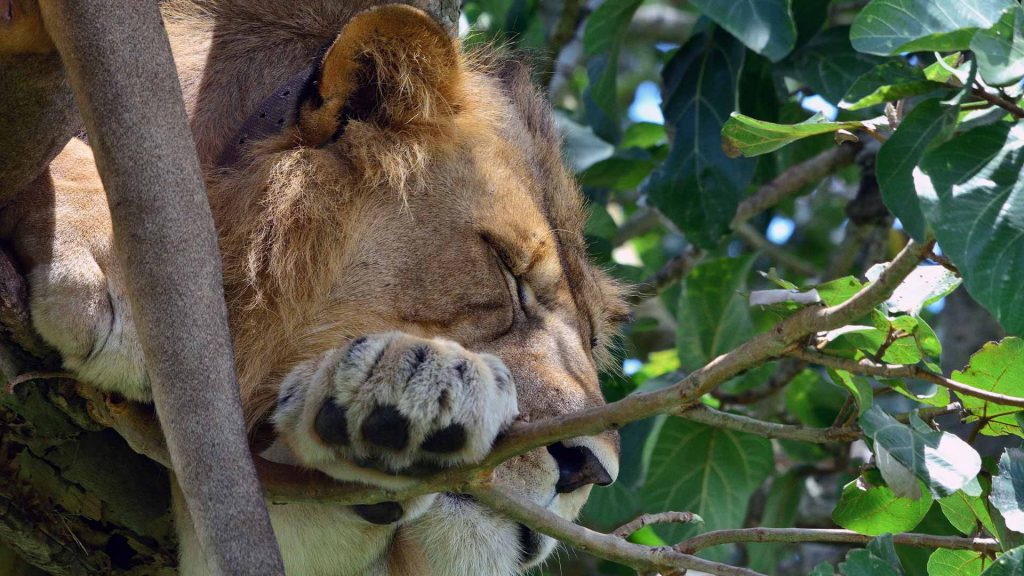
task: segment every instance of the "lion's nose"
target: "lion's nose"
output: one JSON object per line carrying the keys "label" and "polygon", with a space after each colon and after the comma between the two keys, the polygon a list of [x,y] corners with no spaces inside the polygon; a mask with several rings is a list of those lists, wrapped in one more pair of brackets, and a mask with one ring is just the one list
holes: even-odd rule
{"label": "lion's nose", "polygon": [[559,475],[555,490],[559,493],[569,493],[590,484],[605,485],[611,484],[613,479],[597,457],[589,448],[581,446],[567,446],[561,442],[547,446],[548,451],[557,463]]}

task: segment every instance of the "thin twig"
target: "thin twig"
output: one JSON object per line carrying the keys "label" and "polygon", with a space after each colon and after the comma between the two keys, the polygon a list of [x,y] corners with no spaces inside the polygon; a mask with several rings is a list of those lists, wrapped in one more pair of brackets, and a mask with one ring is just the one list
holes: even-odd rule
{"label": "thin twig", "polygon": [[735,228],[755,215],[775,205],[809,185],[817,182],[851,164],[855,161],[860,146],[855,144],[844,144],[825,151],[805,161],[790,167],[739,204],[731,226]]}
{"label": "thin twig", "polygon": [[975,87],[970,90],[972,95],[985,101],[991,104],[1004,109],[1012,115],[1016,120],[1024,119],[1024,109],[1014,102],[1005,99],[989,93],[981,87]]}
{"label": "thin twig", "polygon": [[691,512],[680,512],[669,511],[665,512],[649,514],[644,514],[621,526],[612,532],[612,535],[621,538],[627,538],[634,533],[648,525],[674,523],[684,524],[693,523],[702,523],[705,521],[700,516]]}
{"label": "thin twig", "polygon": [[33,372],[20,374],[8,382],[5,389],[8,394],[14,393],[17,387],[29,381],[36,380],[69,379],[75,380],[76,376],[70,373],[58,371],[52,372]]}
{"label": "thin twig", "polygon": [[679,552],[670,547],[650,547],[632,543],[616,536],[593,531],[573,523],[535,504],[523,501],[521,497],[503,487],[488,483],[469,486],[468,493],[485,505],[500,514],[558,540],[602,558],[630,566],[638,570],[650,570],[667,572],[691,569],[719,576],[764,576],[755,571],[714,562]]}
{"label": "thin twig", "polygon": [[733,394],[724,393],[719,390],[712,391],[712,396],[724,405],[745,405],[755,403],[774,394],[785,387],[791,381],[806,367],[806,363],[798,360],[786,358],[781,362],[778,369],[764,386]]}
{"label": "thin twig", "polygon": [[822,271],[812,264],[801,259],[768,240],[765,236],[747,222],[743,222],[735,226],[734,230],[741,239],[754,248],[763,252],[770,258],[792,271],[806,277],[818,277],[822,276]]}
{"label": "thin twig", "polygon": [[689,273],[692,268],[704,257],[704,251],[698,248],[692,247],[673,257],[657,272],[635,287],[630,297],[631,304],[635,304],[652,297],[659,295]]}
{"label": "thin twig", "polygon": [[851,427],[818,428],[796,425],[789,425],[764,421],[736,414],[719,411],[704,405],[699,405],[676,414],[680,417],[712,426],[754,434],[769,439],[777,438],[815,443],[824,443],[847,442],[859,439],[861,434],[858,429]]}
{"label": "thin twig", "polygon": [[[711,531],[688,539],[673,547],[678,551],[691,554],[710,547],[729,543],[772,542],[796,543],[801,542],[820,542],[862,544],[870,542],[873,537],[846,530],[834,529],[784,528],[760,528]],[[986,553],[996,553],[1001,551],[998,541],[991,538],[966,538],[914,533],[893,534],[894,544],[917,547],[971,550]]]}
{"label": "thin twig", "polygon": [[884,364],[866,360],[856,360],[829,355],[814,351],[799,349],[793,349],[788,355],[811,363],[840,369],[855,373],[897,378],[914,378],[930,382],[961,394],[1008,406],[1024,407],[1024,397],[1010,396],[973,387],[956,381],[916,365],[902,365]]}

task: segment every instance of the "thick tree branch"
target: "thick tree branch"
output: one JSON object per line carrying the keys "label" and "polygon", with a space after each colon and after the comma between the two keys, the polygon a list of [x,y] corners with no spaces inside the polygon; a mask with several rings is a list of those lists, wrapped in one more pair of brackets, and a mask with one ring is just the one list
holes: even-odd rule
{"label": "thick tree branch", "polygon": [[[780,528],[746,528],[748,529],[721,530],[704,533],[681,542],[674,547],[678,551],[691,554],[713,546],[732,543],[771,542],[796,543],[801,542],[819,542],[865,544],[871,541],[873,537],[846,530],[836,529]],[[894,544],[918,547],[939,548],[959,550],[970,550],[992,554],[1000,552],[1000,544],[993,538],[966,538],[913,533],[903,533],[893,535]]]}
{"label": "thick tree branch", "polygon": [[792,357],[820,365],[844,370],[855,373],[894,378],[914,378],[930,382],[961,394],[1008,406],[1024,407],[1024,398],[1002,394],[972,387],[943,376],[916,365],[896,365],[879,363],[868,360],[856,360],[829,355],[809,350],[797,349],[787,353]]}

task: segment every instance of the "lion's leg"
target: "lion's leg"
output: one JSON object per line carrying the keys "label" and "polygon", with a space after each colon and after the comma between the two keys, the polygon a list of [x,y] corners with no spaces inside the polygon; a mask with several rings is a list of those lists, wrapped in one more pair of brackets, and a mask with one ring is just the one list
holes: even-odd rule
{"label": "lion's leg", "polygon": [[123,281],[113,252],[111,224],[105,196],[88,145],[72,139],[44,174],[22,191],[2,215],[2,232],[11,245],[29,280],[29,305],[34,327],[45,340],[60,352],[65,366],[83,380],[136,400],[148,400],[149,394],[142,353],[131,317]]}
{"label": "lion's leg", "polygon": [[[282,439],[300,464],[316,468],[336,478],[397,487],[407,482],[393,474],[415,475],[475,462],[487,455],[497,435],[515,419],[518,413],[515,387],[506,366],[495,356],[470,352],[447,340],[418,338],[399,332],[368,335],[354,340],[345,348],[332,350],[293,369],[283,383],[273,420]],[[425,510],[429,500],[417,499],[409,502],[383,504],[360,511],[368,521],[384,523],[410,519]]]}

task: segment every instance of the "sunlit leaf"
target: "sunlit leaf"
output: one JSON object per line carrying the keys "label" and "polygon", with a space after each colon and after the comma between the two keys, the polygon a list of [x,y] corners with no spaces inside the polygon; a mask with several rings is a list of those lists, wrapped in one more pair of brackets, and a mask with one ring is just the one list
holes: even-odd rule
{"label": "sunlit leaf", "polygon": [[883,103],[928,93],[935,90],[944,88],[944,84],[927,79],[924,71],[920,68],[912,66],[903,60],[896,60],[883,63],[857,79],[844,96],[838,106],[850,110],[858,110]]}
{"label": "sunlit leaf", "polygon": [[946,256],[950,258],[964,276],[964,285],[974,298],[996,316],[1009,334],[1024,334],[1024,290],[1019,289],[1024,282],[1024,204],[1024,125],[998,123],[970,130],[927,152],[914,176],[922,207]]}
{"label": "sunlit leaf", "polygon": [[876,482],[869,484],[862,479],[853,480],[844,487],[841,498],[831,516],[838,526],[863,534],[875,536],[883,534],[910,531],[925,517],[933,502],[929,497],[914,499],[897,497],[889,487],[881,484],[881,477],[878,475]]}
{"label": "sunlit leaf", "polygon": [[[904,279],[884,304],[890,313],[895,314],[901,312],[917,316],[922,308],[946,296],[958,287],[962,281],[954,273],[945,267],[935,265],[933,266],[919,266]],[[874,264],[865,274],[866,278],[872,282],[877,281],[887,266],[887,264]]]}
{"label": "sunlit leaf", "polygon": [[924,0],[873,0],[857,15],[850,33],[851,42],[856,49],[867,54],[894,55],[905,52],[965,50],[969,47],[971,40],[977,30],[991,28],[999,18],[1002,11],[1014,5],[1013,0],[966,0],[946,1]]}
{"label": "sunlit leaf", "polygon": [[757,120],[734,112],[723,128],[723,147],[731,157],[745,156],[750,157],[772,152],[803,138],[845,130],[855,129],[863,126],[863,122],[829,122],[820,115],[816,115],[801,123],[792,125],[778,124]]}
{"label": "sunlit leaf", "polygon": [[958,550],[938,549],[930,555],[927,565],[928,576],[979,576],[990,563],[982,553],[968,550]]}
{"label": "sunlit leaf", "polygon": [[1017,532],[1024,532],[1024,451],[1014,448],[1008,448],[1003,454],[999,461],[998,475],[993,477],[990,498],[991,503],[1000,513],[1007,528]]}
{"label": "sunlit leaf", "polygon": [[[981,350],[973,354],[967,367],[962,371],[954,371],[950,377],[954,380],[966,384],[972,387],[1009,396],[1024,398],[1024,340],[1014,337],[1008,337],[997,343],[990,342],[984,345]],[[966,395],[960,395],[963,406],[969,413],[968,422],[985,421],[981,434],[997,436],[1007,434],[1024,435],[1019,422],[1014,418],[1015,414],[1021,412],[1021,408],[1007,405],[1003,405]]]}

